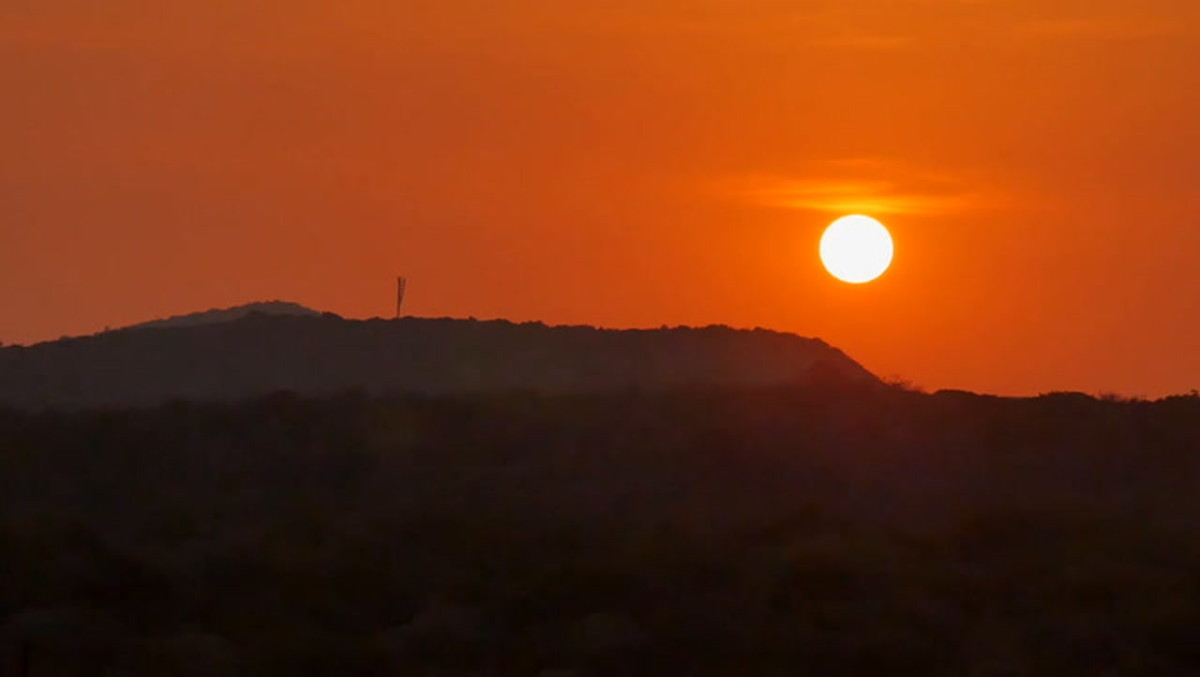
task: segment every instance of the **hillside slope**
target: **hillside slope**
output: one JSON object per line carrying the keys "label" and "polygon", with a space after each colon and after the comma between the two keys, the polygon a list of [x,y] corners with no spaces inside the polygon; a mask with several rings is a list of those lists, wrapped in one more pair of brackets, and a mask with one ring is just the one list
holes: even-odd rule
{"label": "hillside slope", "polygon": [[577,392],[698,385],[757,385],[810,382],[814,380],[875,381],[875,377],[840,351],[819,340],[764,330],[744,331],[721,327],[624,331],[453,319],[345,320],[332,315],[311,316],[252,313],[233,321],[187,326],[129,329],[23,347],[0,348],[0,403],[33,408],[150,405],[171,399],[231,400],[283,390],[304,394],[321,394],[359,388],[375,393],[436,394],[526,389],[554,392]]}
{"label": "hillside slope", "polygon": [[215,309],[140,323],[124,329],[171,328],[186,327],[225,323],[238,320],[252,314],[313,317],[321,315],[320,312],[292,302],[275,300],[271,301],[250,303],[226,309]]}

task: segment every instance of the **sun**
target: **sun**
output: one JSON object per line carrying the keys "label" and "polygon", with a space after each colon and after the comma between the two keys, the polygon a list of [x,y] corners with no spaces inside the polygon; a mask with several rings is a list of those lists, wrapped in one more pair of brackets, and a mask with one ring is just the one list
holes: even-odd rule
{"label": "sun", "polygon": [[893,240],[887,228],[877,220],[863,215],[851,215],[837,219],[825,231],[820,241],[819,251],[821,260],[828,272],[841,281],[857,284],[869,282],[879,277],[890,267],[894,253]]}

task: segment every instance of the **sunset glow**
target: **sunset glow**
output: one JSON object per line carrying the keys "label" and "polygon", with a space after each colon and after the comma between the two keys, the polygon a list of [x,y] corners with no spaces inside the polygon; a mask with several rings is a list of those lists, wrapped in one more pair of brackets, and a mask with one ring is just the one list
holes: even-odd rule
{"label": "sunset glow", "polygon": [[[200,310],[280,298],[353,318],[390,315],[397,275],[413,281],[405,306],[413,315],[496,318],[625,328],[715,324],[769,328],[823,338],[879,373],[901,375],[923,385],[1022,395],[1060,389],[1157,395],[1200,387],[1198,280],[1200,201],[1194,186],[1200,155],[1200,3],[1165,0],[946,2],[736,0],[579,3],[545,0],[396,2],[306,0],[285,12],[270,3],[186,0],[155,4],[110,0],[99,10],[80,3],[18,2],[0,10],[0,76],[7,90],[0,111],[0,342],[31,343]],[[825,227],[843,214],[871,214],[896,233],[903,260],[874,285],[835,285],[811,254]]]}

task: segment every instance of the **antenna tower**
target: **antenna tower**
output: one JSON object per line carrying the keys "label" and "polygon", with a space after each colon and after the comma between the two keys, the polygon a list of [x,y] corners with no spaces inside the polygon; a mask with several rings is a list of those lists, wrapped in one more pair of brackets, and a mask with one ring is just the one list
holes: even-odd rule
{"label": "antenna tower", "polygon": [[407,278],[403,277],[397,277],[396,317],[398,319],[401,317],[402,307],[407,284]]}

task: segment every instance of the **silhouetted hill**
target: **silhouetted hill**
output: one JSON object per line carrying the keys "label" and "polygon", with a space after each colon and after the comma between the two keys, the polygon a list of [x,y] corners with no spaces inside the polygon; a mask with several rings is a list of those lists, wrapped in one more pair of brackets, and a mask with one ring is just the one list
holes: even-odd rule
{"label": "silhouetted hill", "polygon": [[31,346],[0,349],[0,403],[29,407],[142,406],[174,399],[232,400],[283,390],[312,396],[360,388],[371,393],[439,394],[523,389],[557,392],[668,388],[689,385],[759,385],[825,382],[878,382],[875,377],[843,353],[819,340],[765,330],[746,331],[720,327],[617,331],[583,327],[551,327],[538,323],[411,318],[354,322],[289,304],[264,304],[275,315],[254,311],[265,306],[257,304]]}
{"label": "silhouetted hill", "polygon": [[256,302],[225,309],[215,309],[136,324],[124,329],[132,329],[186,327],[223,323],[238,320],[252,314],[319,317],[320,312],[295,303],[276,300],[264,302]]}

